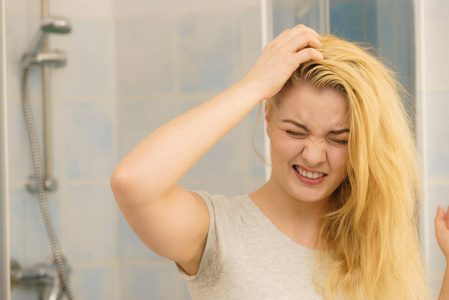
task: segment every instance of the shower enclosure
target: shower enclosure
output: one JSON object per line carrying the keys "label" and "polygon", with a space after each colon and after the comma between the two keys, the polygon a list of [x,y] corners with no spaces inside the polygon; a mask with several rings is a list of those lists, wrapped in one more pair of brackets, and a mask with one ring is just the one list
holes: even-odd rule
{"label": "shower enclosure", "polygon": [[[51,35],[51,49],[64,49],[70,62],[65,67],[51,70],[51,104],[52,130],[53,176],[58,179],[58,189],[48,194],[49,209],[62,250],[71,267],[70,281],[75,299],[189,299],[188,292],[174,265],[147,249],[137,238],[119,212],[109,187],[109,176],[115,165],[143,138],[168,120],[202,103],[238,81],[248,72],[260,53],[263,44],[284,30],[301,22],[323,33],[332,32],[351,40],[371,43],[391,64],[399,74],[401,82],[414,94],[414,45],[412,1],[363,0],[355,1],[294,0],[184,1],[105,0],[97,1],[79,0],[75,1],[52,1],[49,14],[64,16],[70,20],[74,29],[70,35]],[[39,299],[36,287],[14,285],[10,288],[10,259],[16,260],[24,268],[45,262],[52,253],[36,195],[28,192],[26,186],[33,167],[25,120],[22,113],[20,85],[21,59],[42,23],[38,0],[2,0],[2,44],[1,83],[1,137],[2,173],[1,240],[4,246],[0,266],[0,299]],[[200,189],[228,196],[250,192],[264,183],[267,170],[252,148],[251,136],[257,113],[257,107],[234,129],[195,165],[180,182],[189,189]],[[44,117],[40,68],[31,68],[29,72],[29,97],[36,123],[39,144],[43,145]],[[262,120],[255,133],[255,146],[260,153],[268,155]],[[414,116],[414,103],[409,103],[410,113]]]}
{"label": "shower enclosure", "polygon": [[[22,268],[18,261],[11,259],[11,285],[22,286],[34,285],[39,289],[39,299],[49,299],[60,300],[64,294],[70,300],[74,298],[70,287],[68,275],[70,271],[70,267],[63,258],[52,220],[49,211],[47,193],[55,191],[58,183],[53,176],[51,151],[52,145],[51,114],[50,76],[49,67],[59,68],[65,66],[67,60],[65,53],[59,50],[49,50],[47,39],[50,34],[67,34],[71,32],[70,23],[65,18],[49,16],[45,11],[40,27],[29,48],[22,57],[21,98],[26,123],[33,161],[34,174],[30,176],[26,185],[27,191],[38,196],[41,211],[50,243],[53,255],[46,263],[40,263],[32,267]],[[34,66],[39,66],[42,70],[44,120],[45,162],[41,156],[39,144],[30,101],[28,80],[30,69]]]}

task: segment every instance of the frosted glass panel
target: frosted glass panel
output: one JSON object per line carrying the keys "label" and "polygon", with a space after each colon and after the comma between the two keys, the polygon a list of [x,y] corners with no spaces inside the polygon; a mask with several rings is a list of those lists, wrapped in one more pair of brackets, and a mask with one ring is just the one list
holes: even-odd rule
{"label": "frosted glass panel", "polygon": [[298,24],[303,24],[314,29],[315,30],[320,33],[326,32],[323,26],[324,22],[323,17],[323,1],[315,0],[316,1],[304,0],[273,0],[273,32],[275,37],[280,34],[284,30],[293,27]]}
{"label": "frosted glass panel", "polygon": [[415,123],[415,58],[414,9],[412,0],[400,0],[396,1],[382,0],[362,0],[354,1],[330,0],[330,29],[331,33],[351,41],[366,43],[373,47],[375,54],[385,61],[392,70],[397,73],[398,79],[407,91],[408,95],[403,95],[403,100],[411,119]]}
{"label": "frosted glass panel", "polygon": [[291,28],[298,24],[303,24],[312,28],[320,33],[326,32],[324,25],[327,17],[330,25],[330,33],[351,41],[366,43],[374,48],[375,54],[383,59],[392,70],[397,73],[398,79],[406,90],[408,95],[404,95],[403,100],[411,119],[415,122],[415,66],[414,9],[412,0],[400,0],[396,1],[382,0],[329,0],[329,16],[326,15],[325,1],[319,0],[273,0],[273,36],[275,37],[287,28]]}

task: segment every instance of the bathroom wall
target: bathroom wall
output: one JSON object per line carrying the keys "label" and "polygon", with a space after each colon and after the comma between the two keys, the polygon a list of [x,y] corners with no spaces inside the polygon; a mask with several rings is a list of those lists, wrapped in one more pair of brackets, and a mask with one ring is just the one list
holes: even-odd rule
{"label": "bathroom wall", "polygon": [[[49,194],[50,210],[63,251],[72,269],[71,282],[75,299],[189,299],[187,289],[171,262],[153,253],[140,242],[125,221],[118,209],[109,187],[109,176],[115,165],[143,138],[168,120],[216,95],[242,78],[253,64],[261,50],[260,0],[234,1],[109,1],[66,0],[50,2],[50,14],[66,16],[72,22],[73,32],[66,36],[51,36],[51,49],[64,49],[69,57],[66,68],[52,70],[54,176],[58,181],[58,191]],[[20,60],[38,29],[40,17],[39,1],[27,0],[5,0],[6,18],[8,101],[8,148],[10,155],[9,168],[10,184],[11,256],[25,268],[43,262],[52,254],[36,197],[25,190],[25,183],[33,170],[27,134],[20,99]],[[191,189],[200,189],[229,196],[254,190],[264,182],[264,166],[251,147],[251,133],[257,112],[253,111],[200,161],[181,181],[184,186]],[[31,70],[29,81],[34,116],[42,147],[41,71],[36,67]],[[37,299],[36,289],[12,287],[12,300]],[[263,154],[263,130],[261,122],[256,137],[257,149]]]}
{"label": "bathroom wall", "polygon": [[426,0],[417,2],[420,20],[418,29],[421,39],[418,45],[420,66],[420,80],[417,89],[420,100],[420,118],[424,172],[425,201],[422,212],[423,234],[423,241],[429,275],[429,282],[436,299],[440,290],[446,264],[445,259],[437,244],[434,229],[434,220],[438,206],[448,209],[449,203],[449,121],[447,116],[449,109],[449,59],[447,53],[449,45],[449,37],[447,33],[449,26],[449,20],[447,16],[449,12],[449,1]]}
{"label": "bathroom wall", "polygon": [[[65,68],[52,71],[55,173],[60,188],[50,195],[50,208],[63,251],[72,268],[71,280],[76,299],[189,299],[185,286],[171,263],[148,250],[135,236],[119,212],[109,188],[109,175],[115,165],[143,138],[167,120],[205,101],[239,80],[251,66],[260,52],[260,2],[256,0],[237,1],[175,0],[164,1],[122,0],[75,1],[66,0],[51,2],[51,13],[65,16],[72,21],[73,31],[70,35],[51,38],[52,48],[65,49],[70,60]],[[447,74],[449,63],[445,50],[449,44],[449,39],[444,30],[449,26],[447,18],[449,4],[440,0],[418,1],[421,39],[419,58],[423,75],[417,96],[422,102],[419,110],[426,192],[423,210],[423,241],[429,273],[429,282],[435,294],[440,290],[445,261],[434,239],[433,219],[438,205],[447,207],[449,203],[449,122],[445,115],[449,108],[449,80]],[[32,170],[29,146],[20,104],[20,59],[37,30],[40,18],[38,0],[5,0],[7,43],[9,177],[11,236],[11,256],[25,268],[44,261],[51,252],[36,197],[26,192],[24,185]],[[253,191],[263,182],[264,168],[251,147],[251,132],[255,116],[255,110],[207,154],[182,180],[184,187],[229,195]],[[30,92],[39,133],[42,129],[40,74],[37,68],[30,73]],[[12,300],[37,299],[35,290],[13,288]],[[256,138],[257,150],[263,152],[261,123]]]}
{"label": "bathroom wall", "polygon": [[[232,1],[213,1],[207,0],[187,1],[173,0],[169,1],[115,0],[114,9],[116,32],[117,97],[118,101],[117,117],[118,136],[117,140],[118,160],[122,159],[137,143],[168,120],[202,103],[239,81],[252,66],[261,50],[260,0]],[[184,187],[232,196],[253,191],[264,182],[264,165],[256,155],[251,144],[251,134],[256,114],[255,110],[215,146],[182,178],[181,183]],[[121,216],[119,222],[122,289],[122,299],[143,299],[142,295],[152,295],[152,299],[189,299],[188,293],[172,262],[162,258],[147,249],[137,238]],[[256,144],[259,152],[263,153],[263,127],[261,121],[256,138]]]}
{"label": "bathroom wall", "polygon": [[[112,4],[110,0],[87,1],[51,1],[51,14],[64,16],[72,21],[73,31],[70,35],[51,37],[51,48],[66,50],[69,62],[65,68],[52,70],[52,103],[53,127],[54,173],[59,185],[58,190],[49,195],[50,210],[63,252],[72,268],[71,283],[76,299],[121,299],[120,288],[119,214],[109,186],[109,176],[116,162],[116,90],[115,37]],[[24,187],[26,180],[33,170],[28,139],[20,99],[20,60],[38,29],[40,17],[40,1],[22,0],[5,0],[6,17],[8,101],[9,167],[10,185],[11,258],[16,260],[24,267],[30,267],[38,263],[42,263],[52,254],[36,196],[29,194]],[[31,69],[29,81],[31,100],[42,147],[41,75],[38,67]],[[36,290],[12,287],[12,300],[38,299]]]}

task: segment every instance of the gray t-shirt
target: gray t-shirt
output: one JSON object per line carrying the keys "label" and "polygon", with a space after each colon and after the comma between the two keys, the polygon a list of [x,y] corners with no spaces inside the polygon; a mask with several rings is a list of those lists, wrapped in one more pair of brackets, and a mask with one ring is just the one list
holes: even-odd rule
{"label": "gray t-shirt", "polygon": [[[229,199],[221,195],[213,195],[200,191],[194,191],[202,197],[207,205],[210,216],[210,226],[207,241],[197,275],[189,276],[177,265],[179,272],[186,281],[193,300],[221,300],[240,299],[248,300],[255,299],[259,300],[268,299],[272,300],[279,299],[285,300],[294,299],[321,300],[325,298],[317,293],[312,277],[313,271],[316,261],[314,254],[315,250],[297,244],[279,230],[263,213],[247,194]],[[322,274],[316,278],[322,282],[323,278]]]}

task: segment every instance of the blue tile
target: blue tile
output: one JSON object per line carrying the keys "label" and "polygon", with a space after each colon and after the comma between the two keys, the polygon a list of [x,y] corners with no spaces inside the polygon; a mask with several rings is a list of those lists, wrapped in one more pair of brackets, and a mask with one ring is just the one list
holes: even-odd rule
{"label": "blue tile", "polygon": [[[119,282],[118,267],[115,265],[109,265],[86,267],[78,267],[72,268],[72,272],[70,276],[70,281],[73,293],[74,293],[74,298],[78,300],[89,300],[93,299],[98,300],[121,300],[119,292]],[[132,298],[124,297],[123,299],[134,299]]]}
{"label": "blue tile", "polygon": [[117,22],[117,38],[116,42],[117,54],[117,75],[118,93],[120,98],[140,97],[145,96],[172,93],[174,92],[174,47],[173,43],[174,37],[174,20],[147,18],[142,19],[122,20]]}
{"label": "blue tile", "polygon": [[112,119],[111,110],[111,103],[107,102],[68,102],[65,107],[65,145],[66,175],[69,179],[90,178],[102,178],[109,177],[114,166],[113,153],[112,131],[111,124]]}
{"label": "blue tile", "polygon": [[[215,145],[187,172],[186,176],[190,178],[194,177],[207,178],[219,178],[240,179],[244,179],[245,170],[244,151],[244,128],[243,123],[240,123],[226,135]],[[204,101],[198,100],[193,100],[189,101],[183,101],[181,104],[181,111],[184,112],[201,104]]]}
{"label": "blue tile", "polygon": [[265,136],[264,113],[264,107],[262,104],[260,116],[258,122],[256,131],[254,137],[254,144],[256,148],[255,150],[252,143],[253,135],[253,129],[256,122],[258,107],[257,105],[247,116],[246,119],[248,125],[247,132],[246,136],[248,137],[246,144],[248,154],[249,174],[249,179],[265,179],[265,164],[261,158],[257,155],[256,150],[263,157],[265,157],[264,141],[266,137]]}
{"label": "blue tile", "polygon": [[[43,263],[52,253],[50,244],[37,195],[28,193],[24,188],[19,188],[10,190],[10,197],[11,205],[10,210],[11,238],[11,257],[17,259],[23,267],[30,267],[38,263]],[[55,231],[58,241],[60,236],[59,223],[59,202],[54,199],[55,196],[49,195],[48,198],[49,212]]]}
{"label": "blue tile", "polygon": [[118,116],[119,154],[120,160],[124,158],[133,148],[152,132],[175,117],[175,102],[172,100],[163,100],[151,101],[146,100],[142,101],[129,101],[119,102]]}
{"label": "blue tile", "polygon": [[241,43],[240,18],[238,13],[213,13],[212,14],[191,16],[183,16],[179,18],[178,27],[178,40],[179,44],[178,51],[180,70],[181,91],[184,93],[198,93],[222,91],[238,81],[242,76]]}
{"label": "blue tile", "polygon": [[[34,174],[31,149],[24,115],[21,101],[11,100],[8,103],[8,139],[9,161],[9,180],[11,186],[24,185],[30,175]],[[38,143],[41,150],[43,146],[42,105],[42,101],[31,101],[35,129],[38,137]],[[42,160],[43,158],[42,149],[40,153]]]}
{"label": "blue tile", "polygon": [[236,127],[224,137],[211,149],[185,174],[190,177],[205,178],[216,177],[214,178],[244,179],[245,169],[245,164],[243,154],[243,133],[241,127]]}
{"label": "blue tile", "polygon": [[166,300],[181,299],[185,299],[183,279],[178,273],[173,262],[168,265],[148,265],[124,263],[121,270],[122,288],[122,298],[125,299],[141,300],[151,299]]}
{"label": "blue tile", "polygon": [[131,228],[122,214],[120,213],[119,223],[120,241],[120,258],[139,259],[164,259],[149,249],[139,238],[134,232]]}
{"label": "blue tile", "polygon": [[118,209],[109,186],[106,182],[102,184],[93,184],[77,186],[65,187],[65,195],[61,221],[62,229],[62,237],[68,258],[70,262],[82,262],[103,260],[116,258],[118,256],[117,249],[118,238],[117,223],[117,217]]}
{"label": "blue tile", "polygon": [[53,35],[51,44],[53,49],[59,49],[65,51],[67,55],[67,65],[63,68],[56,69],[52,70],[52,81],[53,97],[55,101],[61,101],[67,99],[90,99],[94,98],[109,99],[114,98],[116,88],[115,75],[115,61],[113,20],[78,20],[72,20],[72,25],[73,29],[71,33],[66,35]]}

